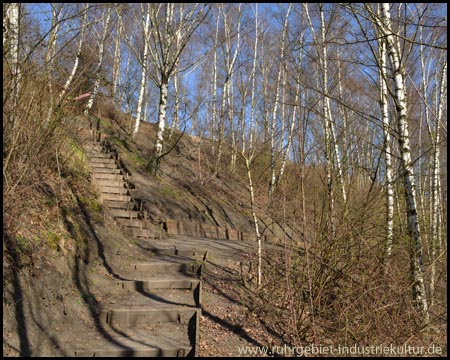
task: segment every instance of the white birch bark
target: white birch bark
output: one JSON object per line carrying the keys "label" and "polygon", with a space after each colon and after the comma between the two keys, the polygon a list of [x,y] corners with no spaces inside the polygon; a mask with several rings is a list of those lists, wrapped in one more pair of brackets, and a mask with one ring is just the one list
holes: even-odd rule
{"label": "white birch bark", "polygon": [[255,228],[256,238],[258,246],[258,250],[257,254],[258,258],[258,265],[257,286],[259,290],[262,284],[262,241],[259,229],[258,221],[255,208],[254,191],[251,172],[251,158],[249,159],[245,158],[246,167],[249,186],[251,205],[251,210]]}
{"label": "white birch bark", "polygon": [[[170,80],[170,75],[167,66],[169,65],[169,61],[168,57],[170,48],[170,43],[172,40],[172,29],[171,31],[174,9],[174,4],[168,3],[166,8],[165,21],[165,29],[162,37],[163,39],[163,44],[161,48],[162,55],[161,62],[161,69],[160,98],[158,116],[158,122],[155,145],[155,154],[157,160],[162,156],[163,139],[165,127],[167,101],[169,80]],[[155,171],[159,168],[159,164],[156,165]]]}
{"label": "white birch bark", "polygon": [[117,32],[115,42],[115,47],[113,65],[113,80],[112,97],[118,103],[120,98],[119,93],[120,80],[121,68],[120,63],[121,65],[121,42],[123,27],[123,23],[121,19],[121,11],[119,8],[117,11],[117,15],[119,19],[118,24]]}
{"label": "white birch bark", "polygon": [[229,93],[227,97],[228,103],[228,118],[230,126],[231,142],[231,154],[230,167],[230,171],[233,172],[235,167],[237,153],[236,134],[234,126],[234,96],[233,85],[234,87],[233,81],[234,77],[231,72],[230,77],[230,86],[228,87]]}
{"label": "white birch bark", "polygon": [[19,63],[19,41],[20,35],[19,31],[20,27],[20,3],[7,3],[5,28],[6,32],[3,37],[3,45],[5,51],[5,42],[7,38],[9,42],[8,53],[11,61],[12,77],[11,86],[12,106],[12,110],[10,113],[10,121],[14,130],[16,126],[16,110],[20,91],[21,73]]}
{"label": "white birch bark", "polygon": [[258,5],[256,2],[255,7],[255,33],[254,50],[254,54],[252,70],[251,74],[252,82],[251,105],[251,111],[250,122],[249,129],[250,127],[249,140],[249,147],[253,149],[253,131],[255,119],[255,92],[256,70],[257,60],[258,38]]}
{"label": "white birch bark", "polygon": [[88,4],[86,3],[83,16],[80,27],[81,27],[81,32],[79,36],[79,39],[77,51],[75,60],[71,73],[63,87],[62,91],[60,93],[59,98],[59,102],[61,102],[69,88],[72,82],[78,68],[79,62],[82,52],[82,48],[84,40],[84,36],[87,25]]}
{"label": "white birch bark", "polygon": [[[125,105],[125,109],[127,114],[130,114],[131,110],[130,107],[130,103],[126,95],[126,90],[124,90],[119,98],[119,104],[122,104],[123,98],[125,94],[125,100],[126,104]],[[128,85],[130,82],[129,74],[130,70],[130,53],[128,53],[125,71],[125,83],[128,87]],[[130,123],[130,131],[132,125]]]}
{"label": "white birch bark", "polygon": [[166,110],[167,103],[168,87],[168,80],[163,79],[160,89],[160,99],[158,115],[158,125],[156,139],[155,148],[157,157],[160,157],[162,153],[163,139],[164,132],[165,128]]}
{"label": "white birch bark", "polygon": [[369,5],[367,9],[372,13],[372,17],[377,26],[384,36],[392,69],[392,74],[395,85],[395,104],[397,113],[399,146],[401,157],[402,173],[406,202],[406,207],[408,223],[408,230],[411,240],[410,252],[411,272],[413,283],[413,296],[417,306],[421,310],[423,317],[423,322],[429,324],[429,318],[428,303],[425,289],[421,239],[417,213],[414,172],[411,156],[407,118],[407,110],[406,93],[404,77],[404,70],[400,60],[401,58],[398,48],[398,44],[394,35],[390,19],[389,3],[381,3],[381,19],[372,12]]}
{"label": "white birch bark", "polygon": [[45,55],[45,66],[47,74],[47,81],[49,92],[49,107],[47,112],[47,116],[45,122],[45,127],[49,124],[53,111],[54,104],[53,85],[52,83],[54,71],[54,66],[53,68],[55,53],[56,55],[56,45],[58,37],[58,33],[60,24],[58,17],[62,9],[62,5],[58,5],[52,2],[52,19],[51,30],[49,36],[49,40],[47,45],[47,49]]}
{"label": "white birch bark", "polygon": [[[342,138],[342,180],[343,184],[349,183],[349,171],[348,146],[348,111],[347,107],[340,105],[339,108],[343,124],[343,130],[344,134]],[[344,103],[343,94],[342,81],[341,70],[341,66],[342,62],[340,56],[340,52],[339,47],[337,47],[338,67],[337,75],[338,77],[338,87],[339,97],[340,101]]]}
{"label": "white birch bark", "polygon": [[[221,8],[225,31],[226,41],[225,39],[226,51],[225,57],[226,77],[224,83],[222,94],[222,104],[219,128],[219,134],[217,155],[214,175],[217,176],[220,168],[220,164],[222,153],[222,148],[224,140],[224,135],[226,104],[231,104],[230,100],[232,81],[232,74],[239,50],[240,46],[240,32],[241,10],[241,5],[240,3],[238,8],[237,39],[237,44],[232,55],[231,33],[231,29],[225,13],[223,7]],[[231,125],[233,115],[230,107],[228,110],[228,119]]]}
{"label": "white birch bark", "polygon": [[[324,123],[324,137],[326,169],[328,201],[328,224],[330,240],[331,241],[335,238],[336,232],[336,227],[334,199],[332,170],[333,166],[331,144],[331,132],[329,127],[330,123],[327,118],[329,114],[327,96],[327,71],[325,71],[326,65],[324,64],[326,57],[326,51],[324,39],[325,37],[322,4],[320,4],[321,26],[322,39],[320,43],[322,52],[318,50],[320,67],[322,67],[322,73],[323,93],[321,98]],[[308,5],[304,2],[303,6],[304,6],[307,18],[315,44],[319,47],[319,42],[315,33],[308,9]]]}
{"label": "white birch bark", "polygon": [[442,116],[445,91],[447,62],[445,61],[441,74],[439,91],[436,95],[440,98],[437,102],[438,106],[435,124],[434,134],[430,134],[430,138],[432,139],[433,150],[432,173],[431,191],[432,195],[431,237],[430,252],[431,261],[430,278],[430,307],[434,302],[434,294],[436,275],[436,264],[437,260],[436,255],[437,249],[440,249],[440,233],[439,229],[440,225],[439,221],[440,203],[439,185],[440,153],[440,124]]}
{"label": "white birch bark", "polygon": [[170,138],[172,137],[173,131],[178,130],[179,130],[179,101],[180,103],[179,94],[179,78],[178,74],[175,74],[173,78],[174,92],[174,105],[173,120],[171,126]]}
{"label": "white birch bark", "polygon": [[106,38],[108,34],[108,30],[111,16],[111,8],[109,5],[106,11],[106,17],[104,17],[103,26],[103,32],[102,37],[99,43],[99,55],[97,67],[95,73],[95,78],[94,87],[91,95],[85,109],[84,114],[87,115],[89,114],[92,108],[100,86],[100,74],[102,67],[104,59],[104,50]]}
{"label": "white birch bark", "polygon": [[[288,156],[290,151],[292,140],[294,127],[295,125],[297,113],[296,112],[300,97],[300,82],[301,72],[299,68],[298,77],[293,109],[292,113],[292,117],[290,126],[288,130],[288,135],[286,147],[283,152],[282,156],[281,167],[276,182],[276,186],[280,183],[283,176]],[[301,55],[300,57],[300,68],[301,66]]]}
{"label": "white birch bark", "polygon": [[[233,89],[234,83],[234,75],[233,77],[235,63],[240,49],[241,41],[240,43],[241,33],[241,8],[242,4],[239,4],[238,9],[237,34],[236,46],[231,63],[228,63],[228,68],[229,70],[227,75],[229,82],[227,88],[228,92],[227,96],[228,110],[228,118],[230,126],[230,131],[232,140],[231,147],[231,154],[230,171],[233,172],[235,167],[237,153],[236,136],[234,126],[234,93]],[[226,43],[227,49],[227,54],[230,54],[232,46],[231,41],[231,29],[228,22],[225,13],[224,16],[224,23],[227,33],[227,39]],[[229,57],[226,58],[229,60]]]}
{"label": "white birch bark", "polygon": [[[185,4],[167,3],[165,9],[165,15],[162,19],[160,12],[164,4],[151,4],[153,7],[150,16],[152,25],[149,37],[149,53],[157,71],[153,72],[148,71],[147,74],[157,85],[160,90],[160,100],[158,114],[158,120],[154,157],[151,162],[155,175],[158,170],[161,157],[164,139],[163,138],[166,120],[166,110],[169,80],[178,70],[178,65],[182,53],[193,33],[204,19],[207,13],[208,5],[196,3],[191,5],[188,11],[184,12]],[[175,46],[175,41],[178,41],[178,46]],[[175,4],[178,10],[176,12]]]}
{"label": "white birch bark", "polygon": [[285,46],[288,21],[289,14],[291,9],[292,3],[289,3],[289,6],[287,10],[283,24],[282,37],[280,47],[280,57],[277,78],[275,85],[275,95],[271,126],[270,137],[271,156],[270,163],[271,173],[270,177],[269,190],[269,207],[271,203],[272,205],[273,195],[276,185],[275,160],[275,127],[277,116],[278,105],[280,93],[280,85],[283,66],[284,62],[285,52]]}
{"label": "white birch bark", "polygon": [[330,146],[332,146],[334,151],[334,157],[336,161],[336,166],[338,174],[338,180],[341,186],[341,190],[342,194],[343,202],[346,203],[347,199],[345,187],[343,179],[342,169],[339,152],[339,148],[337,143],[333,124],[333,120],[331,112],[330,100],[328,94],[328,65],[327,52],[325,32],[325,23],[323,13],[323,8],[320,4],[321,29],[322,59],[324,90],[324,101],[326,104],[324,108],[325,114],[325,122],[329,125],[327,125],[330,137],[331,137],[330,142],[331,140]]}
{"label": "white birch bark", "polygon": [[135,124],[133,131],[133,138],[138,132],[140,123],[142,115],[142,110],[145,102],[144,99],[144,95],[146,86],[147,70],[146,70],[148,59],[148,37],[150,24],[149,3],[147,9],[145,17],[143,20],[144,44],[144,52],[142,62],[141,84],[138,103],[137,106],[137,110]]}
{"label": "white birch bark", "polygon": [[219,22],[219,15],[216,18],[216,26],[214,46],[213,67],[213,74],[212,97],[212,114],[211,135],[213,142],[212,150],[214,155],[215,144],[214,146],[214,141],[216,138],[216,134],[215,130],[217,119],[217,54],[218,44]]}
{"label": "white birch bark", "polygon": [[388,105],[388,93],[386,81],[387,77],[387,71],[386,64],[387,60],[385,43],[382,41],[380,44],[380,67],[379,71],[380,85],[380,101],[384,141],[385,166],[386,176],[386,236],[384,262],[385,266],[391,257],[393,240],[394,208],[393,172],[391,156],[391,147],[390,145],[391,141]]}

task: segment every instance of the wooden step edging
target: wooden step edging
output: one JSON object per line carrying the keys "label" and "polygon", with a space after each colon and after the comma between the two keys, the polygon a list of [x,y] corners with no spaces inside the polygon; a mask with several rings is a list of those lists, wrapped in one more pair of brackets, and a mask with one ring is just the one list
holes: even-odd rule
{"label": "wooden step edging", "polygon": [[120,308],[105,310],[101,310],[99,316],[99,320],[103,323],[113,327],[117,323],[123,326],[135,326],[139,324],[162,322],[175,322],[183,325],[187,325],[188,336],[192,347],[194,351],[194,356],[198,356],[199,342],[199,321],[201,314],[201,308],[194,308],[176,307],[178,308],[154,309],[136,309]]}
{"label": "wooden step edging", "polygon": [[[188,289],[192,291],[195,307],[178,305],[166,308],[150,307],[116,307],[103,309],[97,314],[100,322],[112,328],[116,325],[131,327],[140,324],[160,322],[176,322],[183,325],[187,325],[187,334],[191,348],[186,348],[182,345],[163,350],[165,354],[179,356],[198,356],[199,346],[199,320],[201,315],[202,297],[202,271],[204,262],[206,258],[206,251],[202,255],[197,251],[180,251],[175,248],[175,254],[196,257],[200,256],[203,260],[201,264],[195,263],[139,264],[135,266],[135,270],[144,274],[148,271],[155,271],[154,276],[143,280],[126,280],[115,282],[120,290],[143,292],[148,292],[152,289]],[[131,227],[132,234],[137,236],[148,237],[152,236],[152,231],[146,228],[141,218],[147,219],[146,212],[131,210],[136,206],[129,191],[128,172],[124,175],[118,160],[117,154],[113,154],[108,143],[103,140],[102,144],[92,142],[86,145],[85,148],[92,174],[92,180],[100,192],[100,197],[117,223],[123,224],[124,220],[135,226]],[[75,351],[75,356],[149,356],[161,356],[160,349],[149,349],[144,343],[142,346],[120,349],[109,348],[82,350]],[[164,274],[169,271],[173,271],[188,275],[184,278],[180,276],[158,278],[159,271]],[[153,265],[155,269],[144,269]]]}

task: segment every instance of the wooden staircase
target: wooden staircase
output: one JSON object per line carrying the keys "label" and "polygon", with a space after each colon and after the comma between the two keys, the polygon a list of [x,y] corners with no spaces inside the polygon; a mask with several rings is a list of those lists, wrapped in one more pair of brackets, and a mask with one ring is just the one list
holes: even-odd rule
{"label": "wooden staircase", "polygon": [[[120,266],[120,278],[104,279],[105,283],[98,286],[105,292],[101,294],[100,310],[97,317],[97,331],[102,334],[86,341],[74,339],[76,346],[72,355],[82,357],[118,357],[143,356],[147,357],[180,356],[197,356],[199,341],[199,318],[201,314],[202,278],[203,261],[180,254],[158,254],[154,252],[150,261],[133,263]],[[90,130],[80,130],[80,136],[85,142],[85,149],[92,174],[92,181],[98,189],[103,204],[126,235],[132,238],[141,240],[150,239],[157,240],[160,235],[150,223],[137,200],[133,198],[130,189],[130,175],[121,167],[116,155],[107,148],[106,143],[94,141]],[[205,252],[201,259],[206,260]]]}

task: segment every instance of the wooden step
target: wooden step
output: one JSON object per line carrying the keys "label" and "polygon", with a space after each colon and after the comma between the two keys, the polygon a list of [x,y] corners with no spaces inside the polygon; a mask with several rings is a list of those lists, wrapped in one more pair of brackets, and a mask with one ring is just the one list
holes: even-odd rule
{"label": "wooden step", "polygon": [[[116,357],[178,357],[194,356],[192,355],[187,355],[192,353],[192,347],[184,347],[160,348],[153,346],[146,347],[142,346],[125,348],[123,347],[114,348],[110,345],[103,345],[103,348],[98,348],[86,350],[76,350],[74,353],[74,357],[103,357],[107,358]],[[129,341],[129,337],[124,337],[123,341],[118,336],[117,340],[124,344]]]}
{"label": "wooden step", "polygon": [[124,188],[114,187],[105,186],[101,185],[97,185],[97,186],[101,193],[105,194],[106,193],[117,194],[124,195],[128,195],[128,189]]}
{"label": "wooden step", "polygon": [[159,234],[157,231],[145,228],[141,229],[134,227],[125,227],[125,232],[130,236],[134,238],[153,239],[159,238]]}
{"label": "wooden step", "polygon": [[121,174],[121,170],[118,168],[106,168],[102,167],[94,168],[91,167],[93,175],[94,174],[104,174],[102,173],[111,174]]}
{"label": "wooden step", "polygon": [[138,291],[142,293],[150,293],[154,289],[182,289],[193,290],[200,284],[200,280],[195,278],[176,278],[172,276],[174,278],[160,278],[156,277],[151,279],[145,280],[137,280],[121,281],[117,281],[116,284],[117,289],[122,290],[131,290]]}
{"label": "wooden step", "polygon": [[181,324],[187,324],[191,321],[193,317],[197,315],[199,310],[194,308],[177,306],[177,307],[158,308],[152,307],[144,307],[136,309],[124,308],[120,308],[120,307],[112,309],[100,311],[99,318],[102,322],[112,326],[118,325],[119,326],[125,326],[130,327],[147,323],[156,323],[173,322]]}
{"label": "wooden step", "polygon": [[118,166],[114,163],[99,163],[95,162],[95,163],[90,162],[91,169],[92,168],[101,168],[116,169],[117,167]]}
{"label": "wooden step", "polygon": [[94,142],[90,142],[86,144],[85,145],[85,149],[92,150],[92,149],[97,150],[97,149],[102,150],[104,149],[103,145],[99,144],[101,143]]}
{"label": "wooden step", "polygon": [[133,220],[127,219],[117,219],[117,223],[118,222],[120,226],[127,228],[145,229],[146,227],[146,223],[144,220],[138,219],[131,219]]}
{"label": "wooden step", "polygon": [[95,156],[91,156],[89,159],[89,162],[92,164],[96,164],[100,163],[107,164],[115,164],[115,160],[111,158],[99,157],[96,155]]}
{"label": "wooden step", "polygon": [[110,208],[120,209],[127,210],[133,210],[134,208],[134,202],[126,201],[120,201],[106,200],[102,202],[104,203],[103,204]]}
{"label": "wooden step", "polygon": [[96,180],[104,179],[119,180],[123,180],[123,175],[115,173],[93,173],[93,178]]}
{"label": "wooden step", "polygon": [[202,263],[195,261],[177,261],[177,259],[164,260],[166,261],[161,260],[135,264],[131,265],[130,269],[133,273],[150,275],[153,274],[172,274],[176,273],[191,274],[196,275],[200,271],[202,267]]}
{"label": "wooden step", "polygon": [[115,325],[114,328],[108,326],[104,326],[101,336],[86,339],[86,334],[80,339],[80,335],[74,334],[74,349],[72,354],[77,357],[175,357],[196,356],[198,352],[198,339],[194,325],[181,327],[176,323],[166,323],[164,324],[154,324],[149,326],[127,327],[122,327]]}
{"label": "wooden step", "polygon": [[[201,307],[202,301],[202,287],[201,280],[194,275],[174,274],[163,275],[161,274],[154,275],[154,277],[149,277],[144,280],[124,280],[116,281],[116,287],[110,289],[111,301],[125,308],[130,308],[131,303],[135,307],[143,305],[153,308],[159,308],[162,306],[171,305],[195,307]],[[118,294],[122,294],[123,299],[118,298]],[[140,304],[138,299],[139,295],[141,297]]]}
{"label": "wooden step", "polygon": [[159,247],[145,247],[145,249],[156,255],[180,256],[186,257],[192,259],[200,260],[204,259],[208,252],[209,251],[197,250],[191,250],[179,249],[171,247],[165,247],[167,248]]}
{"label": "wooden step", "polygon": [[107,153],[95,151],[93,152],[89,152],[90,158],[97,158],[108,159],[112,159],[112,157],[110,153]]}
{"label": "wooden step", "polygon": [[124,188],[125,186],[125,182],[122,180],[124,179],[115,179],[117,180],[111,179],[99,179],[95,178],[94,181],[97,186],[113,187]]}
{"label": "wooden step", "polygon": [[131,219],[132,218],[138,218],[139,214],[139,212],[138,211],[128,210],[117,209],[112,208],[110,211],[113,217],[118,218],[127,218]]}
{"label": "wooden step", "polygon": [[131,201],[131,196],[127,195],[118,194],[106,193],[102,193],[100,197],[101,197],[102,201],[121,201],[126,202]]}

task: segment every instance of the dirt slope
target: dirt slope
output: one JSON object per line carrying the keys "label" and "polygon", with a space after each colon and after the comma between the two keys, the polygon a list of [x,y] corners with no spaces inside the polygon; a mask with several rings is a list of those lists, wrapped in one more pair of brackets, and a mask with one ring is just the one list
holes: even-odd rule
{"label": "dirt slope", "polygon": [[[56,206],[48,205],[48,209],[34,209],[31,213],[50,212],[48,230],[59,235],[53,247],[49,247],[44,238],[26,253],[21,249],[4,249],[3,300],[3,356],[70,356],[68,344],[88,331],[93,338],[101,337],[94,320],[102,295],[100,278],[110,279],[118,263],[147,259],[150,254],[145,254],[135,241],[126,237],[106,209],[101,205],[96,197],[96,189],[85,179],[73,179],[69,173],[63,182],[64,201]],[[183,137],[161,164],[161,172],[157,178],[149,176],[145,169],[146,157],[151,151],[154,127],[150,124],[142,124],[140,133],[136,141],[124,140],[124,136],[110,119],[103,119],[105,132],[110,142],[115,143],[123,163],[132,175],[131,180],[135,187],[134,195],[144,201],[145,207],[155,224],[166,218],[193,221],[250,232],[249,208],[244,200],[247,195],[245,184],[237,178],[208,178],[208,163],[202,161],[202,150],[198,147],[199,139]],[[240,355],[240,346],[267,346],[278,342],[261,327],[257,319],[248,314],[239,297],[239,284],[238,259],[212,259],[205,276],[203,314],[200,320],[200,356],[219,356]],[[30,216],[29,223],[22,226],[25,236],[42,236],[36,230],[36,224]]]}

